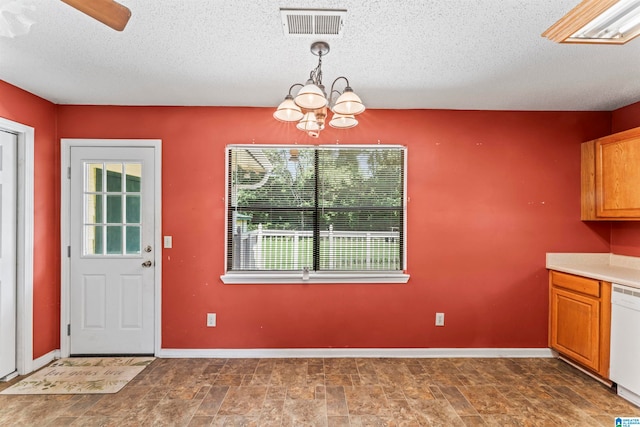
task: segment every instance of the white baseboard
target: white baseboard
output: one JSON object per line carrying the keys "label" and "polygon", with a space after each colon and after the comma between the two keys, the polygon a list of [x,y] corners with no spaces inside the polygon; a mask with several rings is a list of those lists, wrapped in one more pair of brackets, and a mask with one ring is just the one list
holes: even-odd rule
{"label": "white baseboard", "polygon": [[562,361],[570,365],[576,369],[580,371],[586,375],[600,382],[606,386],[611,388],[612,383],[611,381],[597,376],[592,373],[578,364],[563,356],[558,354],[557,358]]}
{"label": "white baseboard", "polygon": [[32,366],[33,372],[45,366],[54,360],[60,358],[60,350],[53,350],[38,358],[33,360]]}
{"label": "white baseboard", "polygon": [[547,348],[422,348],[368,349],[361,348],[321,349],[170,349],[162,348],[155,356],[162,358],[340,358],[345,357],[368,358],[550,358],[554,357],[553,352]]}
{"label": "white baseboard", "polygon": [[634,404],[640,407],[640,395],[637,394],[623,387],[618,384],[617,389],[617,394],[622,397]]}

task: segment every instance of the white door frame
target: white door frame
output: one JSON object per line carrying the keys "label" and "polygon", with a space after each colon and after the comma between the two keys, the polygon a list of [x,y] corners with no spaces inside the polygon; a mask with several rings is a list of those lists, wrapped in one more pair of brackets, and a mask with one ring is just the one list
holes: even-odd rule
{"label": "white door frame", "polygon": [[17,216],[18,220],[17,229],[17,287],[16,362],[17,374],[22,375],[32,372],[33,368],[33,259],[34,237],[34,140],[35,128],[0,117],[0,129],[17,134]]}
{"label": "white door frame", "polygon": [[70,244],[70,195],[70,181],[68,173],[71,157],[71,148],[76,146],[89,147],[101,146],[106,147],[154,147],[155,177],[154,175],[155,187],[154,193],[155,203],[154,209],[155,221],[153,234],[154,238],[153,248],[158,248],[155,257],[156,274],[154,276],[154,353],[158,354],[161,347],[161,311],[162,265],[161,237],[162,225],[161,211],[162,181],[162,155],[161,151],[162,141],[158,139],[68,139],[61,139],[61,292],[60,343],[61,357],[68,357],[70,353],[70,340],[67,334],[67,326],[70,322],[70,259],[68,255],[68,248]]}

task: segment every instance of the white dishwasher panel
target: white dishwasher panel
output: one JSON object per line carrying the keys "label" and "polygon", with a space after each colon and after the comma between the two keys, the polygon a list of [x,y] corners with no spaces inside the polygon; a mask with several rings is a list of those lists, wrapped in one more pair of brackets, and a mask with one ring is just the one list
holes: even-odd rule
{"label": "white dishwasher panel", "polygon": [[612,288],[611,338],[610,379],[631,392],[640,395],[640,289],[614,284]]}

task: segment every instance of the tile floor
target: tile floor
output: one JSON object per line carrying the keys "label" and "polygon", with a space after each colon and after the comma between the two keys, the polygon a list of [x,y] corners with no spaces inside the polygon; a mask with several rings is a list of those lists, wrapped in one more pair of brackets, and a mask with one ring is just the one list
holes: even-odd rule
{"label": "tile floor", "polygon": [[[0,395],[0,426],[335,426],[613,426],[615,416],[640,417],[640,408],[620,398],[605,387],[566,364],[554,359],[362,359],[343,358],[339,359],[157,359],[118,394],[96,395]],[[0,390],[16,382],[20,378],[0,384]]]}

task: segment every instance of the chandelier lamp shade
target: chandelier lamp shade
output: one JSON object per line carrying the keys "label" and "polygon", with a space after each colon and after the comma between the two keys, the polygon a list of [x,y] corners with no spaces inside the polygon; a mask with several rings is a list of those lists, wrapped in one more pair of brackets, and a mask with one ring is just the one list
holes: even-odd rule
{"label": "chandelier lamp shade", "polygon": [[[311,44],[311,52],[319,58],[317,67],[310,72],[309,78],[304,85],[297,83],[291,86],[284,100],[278,107],[273,115],[275,119],[284,122],[297,122],[296,128],[305,132],[310,136],[317,138],[324,128],[329,111],[333,114],[329,122],[329,126],[340,129],[348,129],[356,126],[358,122],[355,116],[365,111],[365,107],[360,98],[350,86],[347,78],[342,76],[335,79],[332,84],[328,96],[322,83],[322,59],[330,50],[328,43],[320,41]],[[336,84],[344,80],[345,86],[341,93],[336,87]],[[294,95],[293,90],[299,88],[298,92]]]}

